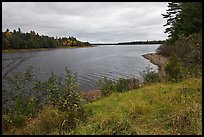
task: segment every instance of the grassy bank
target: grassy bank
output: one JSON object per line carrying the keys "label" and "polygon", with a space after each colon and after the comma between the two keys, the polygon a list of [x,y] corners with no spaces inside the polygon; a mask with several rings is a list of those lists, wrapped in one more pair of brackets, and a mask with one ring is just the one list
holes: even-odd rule
{"label": "grassy bank", "polygon": [[125,93],[114,93],[107,97],[91,103],[86,106],[86,110],[92,113],[86,122],[82,122],[77,126],[76,130],[72,131],[71,134],[143,134],[141,135],[148,134],[202,134],[202,113],[201,115],[202,107],[202,78],[193,78],[179,83],[160,83],[148,86],[145,86],[139,89],[130,91]]}
{"label": "grassy bank", "polygon": [[53,107],[45,107],[41,111],[38,116],[28,121],[25,127],[11,130],[3,134],[61,134],[59,133],[68,134],[106,134],[110,135],[115,134],[140,134],[138,135],[155,134],[202,134],[202,113],[201,115],[202,107],[202,78],[192,78],[178,83],[159,83],[145,86],[141,88],[122,93],[113,93],[107,97],[103,97],[95,101],[89,103],[85,105],[85,113],[86,111],[85,119],[77,123],[76,128],[70,131],[64,130],[59,131],[59,126],[62,126],[61,120],[66,114]]}

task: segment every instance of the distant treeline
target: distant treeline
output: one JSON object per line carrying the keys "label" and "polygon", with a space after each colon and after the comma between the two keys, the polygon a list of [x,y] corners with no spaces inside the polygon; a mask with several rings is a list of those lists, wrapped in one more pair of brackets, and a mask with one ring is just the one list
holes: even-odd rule
{"label": "distant treeline", "polygon": [[149,40],[145,41],[139,41],[127,42],[123,42],[117,44],[119,45],[129,44],[127,45],[131,44],[161,44],[165,42],[165,40],[159,40],[155,41],[157,40],[151,41],[147,41]]}
{"label": "distant treeline", "polygon": [[5,32],[2,32],[2,48],[3,50],[10,49],[22,49],[41,48],[48,48],[67,47],[79,47],[86,46],[90,46],[92,45],[88,42],[82,42],[73,37],[69,37],[57,38],[42,35],[41,37],[38,33],[37,33],[33,31],[30,31],[30,33],[23,33],[19,27],[17,31],[14,28],[13,32],[9,31],[7,28]]}
{"label": "distant treeline", "polygon": [[162,44],[166,41],[164,40],[158,40],[150,41],[146,40],[148,41],[139,41],[127,42],[113,43],[95,43],[91,45],[129,45],[144,44]]}

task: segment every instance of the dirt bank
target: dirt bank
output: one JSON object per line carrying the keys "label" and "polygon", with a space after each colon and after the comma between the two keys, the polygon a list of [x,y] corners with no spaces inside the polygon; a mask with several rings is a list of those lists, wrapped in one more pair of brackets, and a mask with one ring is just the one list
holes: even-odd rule
{"label": "dirt bank", "polygon": [[150,60],[150,62],[158,66],[159,68],[159,73],[161,77],[164,77],[165,75],[164,67],[167,62],[168,62],[169,58],[159,55],[158,55],[155,53],[150,53],[142,55],[143,57],[149,60]]}
{"label": "dirt bank", "polygon": [[100,96],[101,98],[101,91],[99,90],[93,90],[89,91],[83,92],[83,96],[85,97],[85,101],[87,102],[91,102],[97,100]]}

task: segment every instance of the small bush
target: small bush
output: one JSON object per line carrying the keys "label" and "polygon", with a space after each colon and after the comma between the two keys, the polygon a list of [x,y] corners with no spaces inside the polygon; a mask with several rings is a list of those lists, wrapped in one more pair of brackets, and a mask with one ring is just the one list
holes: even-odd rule
{"label": "small bush", "polygon": [[62,111],[69,111],[69,112],[73,111],[77,111],[81,109],[80,107],[81,99],[82,96],[80,94],[78,88],[79,90],[79,85],[76,80],[76,74],[72,75],[71,75],[70,71],[66,68],[66,77],[64,81],[62,81],[62,79],[57,77],[56,75],[52,73],[49,79],[45,82],[46,88],[47,97],[51,102],[54,105],[58,106],[58,108]]}
{"label": "small bush", "polygon": [[147,69],[142,72],[140,72],[140,74],[143,78],[145,84],[148,84],[158,82],[160,81],[159,74],[152,70],[152,68],[149,67],[149,66],[145,68]]}
{"label": "small bush", "polygon": [[26,118],[27,117],[21,114],[12,114],[12,119],[15,127],[21,127],[25,125]]}
{"label": "small bush", "polygon": [[157,54],[159,54],[165,56],[169,56],[169,57],[174,55],[175,54],[180,60],[182,64],[182,66],[189,67],[187,66],[194,64],[192,65],[202,64],[202,32],[198,33],[195,33],[187,37],[183,36],[182,36],[176,41],[172,43],[170,40],[165,42],[165,43],[160,46],[157,50]]}
{"label": "small bush", "polygon": [[130,90],[131,89],[136,89],[140,87],[140,80],[135,78],[129,78],[131,79],[127,79],[128,85]]}
{"label": "small bush", "polygon": [[45,82],[46,92],[47,98],[53,106],[56,106],[60,111],[65,112],[66,112],[66,118],[64,119],[65,123],[63,126],[67,128],[65,129],[68,131],[74,128],[75,128],[77,121],[83,117],[84,113],[84,111],[82,101],[82,96],[79,91],[79,85],[76,80],[76,74],[72,75],[70,71],[66,68],[65,69],[66,73],[66,77],[64,81],[62,81],[63,79],[58,77],[54,74],[52,73],[50,78]]}
{"label": "small bush", "polygon": [[162,55],[165,56],[169,56],[171,57],[171,61],[170,63],[166,65],[166,71],[168,74],[167,79],[173,82],[177,82],[182,79],[184,78],[188,78],[196,76],[201,76],[202,74],[202,30],[201,32],[192,34],[190,36],[186,37],[183,35],[176,41],[172,43],[171,41],[168,41],[163,44],[157,49],[157,53]]}
{"label": "small bush", "polygon": [[182,65],[182,66],[187,67],[194,65],[202,65],[202,30],[201,32],[192,34],[189,36],[188,37],[182,36],[176,41],[172,43],[170,40],[165,42],[165,43],[160,46],[157,50],[157,54],[159,54],[165,56],[170,56],[168,57],[175,55],[179,58]]}
{"label": "small bush", "polygon": [[181,80],[182,80],[182,69],[179,59],[175,56],[177,55],[175,55],[171,57],[169,61],[169,63],[167,63],[165,67],[165,72],[166,70],[168,80],[173,82],[177,82]]}
{"label": "small bush", "polygon": [[[33,73],[31,68],[28,68],[25,73],[16,74],[12,77],[8,77],[5,79],[8,83],[4,82],[2,91],[4,102],[3,108],[4,120],[3,126],[5,131],[6,130],[13,126],[18,128],[25,125],[25,121],[29,118],[33,118],[42,107],[43,105],[48,104],[52,105],[56,107],[61,111],[66,113],[66,117],[64,117],[66,122],[63,126],[66,127],[66,131],[74,128],[78,120],[83,118],[84,113],[82,101],[82,97],[78,89],[79,85],[76,80],[76,74],[72,75],[66,67],[66,78],[64,79],[56,76],[53,72],[47,81],[38,81]],[[9,101],[13,99],[13,102]]]}
{"label": "small bush", "polygon": [[166,42],[162,44],[157,48],[156,53],[160,55],[168,57],[171,56],[174,51],[174,47],[170,42],[166,41]]}
{"label": "small bush", "polygon": [[125,92],[129,90],[128,80],[127,79],[119,78],[119,80],[117,80],[117,81],[114,86],[115,86],[115,92],[119,92],[120,93]]}
{"label": "small bush", "polygon": [[6,82],[8,83],[3,82],[2,90],[3,100],[3,114],[8,115],[9,117],[9,121],[7,121],[10,126],[21,127],[25,124],[26,119],[29,117],[33,117],[36,113],[38,110],[39,106],[37,106],[38,96],[36,93],[34,96],[33,85],[37,80],[36,80],[31,67],[27,68],[29,69],[26,69],[25,73],[14,74],[13,76],[7,77],[4,80],[8,81]]}
{"label": "small bush", "polygon": [[103,96],[107,96],[111,94],[113,92],[114,92],[115,89],[113,88],[115,88],[114,83],[113,81],[108,79],[105,77],[101,80],[98,80],[99,88],[101,91]]}
{"label": "small bush", "polygon": [[102,94],[102,95],[107,96],[111,94],[112,92],[116,92],[120,93],[125,92],[131,89],[134,89],[139,88],[140,81],[138,79],[134,78],[128,79],[120,78],[117,80],[116,81],[110,80],[105,77],[103,79],[98,81],[99,85],[99,89],[101,90]]}

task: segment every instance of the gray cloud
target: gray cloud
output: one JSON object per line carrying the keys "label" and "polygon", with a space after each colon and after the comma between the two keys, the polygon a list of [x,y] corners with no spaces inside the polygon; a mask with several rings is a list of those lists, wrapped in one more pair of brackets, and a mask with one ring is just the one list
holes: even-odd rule
{"label": "gray cloud", "polygon": [[36,31],[41,35],[45,35],[57,37],[62,37],[73,36],[80,40],[84,41],[95,42],[117,42],[126,41],[149,40],[159,40],[166,39],[167,35],[164,32],[164,25],[166,21],[162,18],[161,14],[166,12],[167,6],[167,2],[94,2],[38,2],[2,2],[2,31],[5,31],[7,27],[11,30],[20,28],[24,32],[28,32],[32,30]]}

